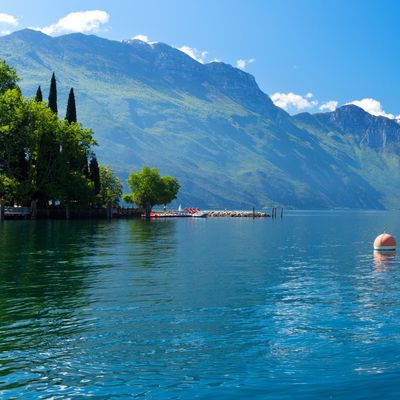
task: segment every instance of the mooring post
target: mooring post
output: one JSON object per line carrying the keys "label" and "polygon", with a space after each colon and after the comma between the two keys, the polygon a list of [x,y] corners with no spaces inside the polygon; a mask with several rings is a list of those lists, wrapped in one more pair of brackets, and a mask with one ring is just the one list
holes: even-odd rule
{"label": "mooring post", "polygon": [[254,219],[255,217],[255,207],[253,207],[253,215],[252,213]]}
{"label": "mooring post", "polygon": [[283,206],[281,209],[281,219],[283,219]]}

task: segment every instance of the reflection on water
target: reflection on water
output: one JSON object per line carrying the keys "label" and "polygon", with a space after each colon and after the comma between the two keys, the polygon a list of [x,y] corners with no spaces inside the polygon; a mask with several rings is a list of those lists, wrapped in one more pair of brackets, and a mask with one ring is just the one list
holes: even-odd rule
{"label": "reflection on water", "polygon": [[377,271],[382,272],[388,271],[388,270],[391,265],[395,265],[396,259],[395,260],[396,252],[394,251],[389,251],[383,252],[374,250],[374,255],[375,267]]}
{"label": "reflection on water", "polygon": [[372,240],[382,224],[395,233],[400,221],[399,215],[380,213],[307,213],[298,213],[281,221],[242,219],[89,222],[85,221],[7,221],[0,227],[0,398],[82,398],[88,396],[99,398],[244,398],[305,399],[336,398],[397,398],[400,393],[398,382],[400,375],[400,270],[396,254],[371,254]]}

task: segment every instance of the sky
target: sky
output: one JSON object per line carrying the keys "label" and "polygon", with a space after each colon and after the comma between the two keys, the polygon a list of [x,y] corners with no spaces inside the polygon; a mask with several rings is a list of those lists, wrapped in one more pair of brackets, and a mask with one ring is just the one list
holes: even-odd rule
{"label": "sky", "polygon": [[91,34],[114,40],[137,38],[147,41],[157,41],[166,43],[183,51],[200,62],[222,61],[231,64],[252,74],[263,91],[270,95],[275,104],[294,114],[305,111],[312,112],[330,111],[344,104],[353,103],[373,114],[396,118],[400,117],[400,39],[400,1],[394,0],[161,0],[33,0],[0,0],[0,34],[4,35],[24,28],[34,28],[52,36],[75,32]]}

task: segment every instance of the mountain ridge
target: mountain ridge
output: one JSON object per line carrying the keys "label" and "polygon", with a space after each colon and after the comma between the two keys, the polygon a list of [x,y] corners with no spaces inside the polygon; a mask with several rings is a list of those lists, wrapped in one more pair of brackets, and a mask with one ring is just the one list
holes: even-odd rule
{"label": "mountain ridge", "polygon": [[[328,113],[291,116],[283,110],[275,106],[269,96],[261,91],[252,75],[224,63],[201,64],[177,49],[162,43],[148,44],[139,41],[117,42],[91,35],[71,34],[54,38],[27,30],[0,38],[0,56],[16,68],[22,78],[21,87],[27,96],[33,95],[40,83],[44,92],[52,71],[57,72],[59,99],[66,99],[69,87],[74,86],[78,110],[78,120],[94,130],[99,147],[96,151],[102,162],[111,165],[124,179],[128,172],[147,164],[160,168],[161,172],[176,176],[183,185],[178,202],[210,208],[231,208],[268,207],[275,204],[300,208],[348,207],[353,208],[391,208],[400,206],[399,191],[384,182],[384,175],[390,173],[398,181],[399,152],[398,141],[400,134],[385,117],[374,117],[362,110],[361,117],[353,121],[359,109],[346,116],[340,108],[337,114]],[[360,141],[363,128],[368,125],[369,140]],[[65,108],[59,100],[59,110]]]}

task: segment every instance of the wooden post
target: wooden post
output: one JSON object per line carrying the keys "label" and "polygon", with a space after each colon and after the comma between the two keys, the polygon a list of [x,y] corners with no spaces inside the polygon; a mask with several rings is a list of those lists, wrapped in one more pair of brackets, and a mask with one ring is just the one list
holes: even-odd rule
{"label": "wooden post", "polygon": [[283,206],[281,209],[281,219],[283,219]]}
{"label": "wooden post", "polygon": [[254,219],[255,217],[255,207],[253,207],[253,210],[252,215]]}
{"label": "wooden post", "polygon": [[66,215],[66,219],[69,220],[70,218],[70,207],[69,203],[66,203],[65,208]]}

